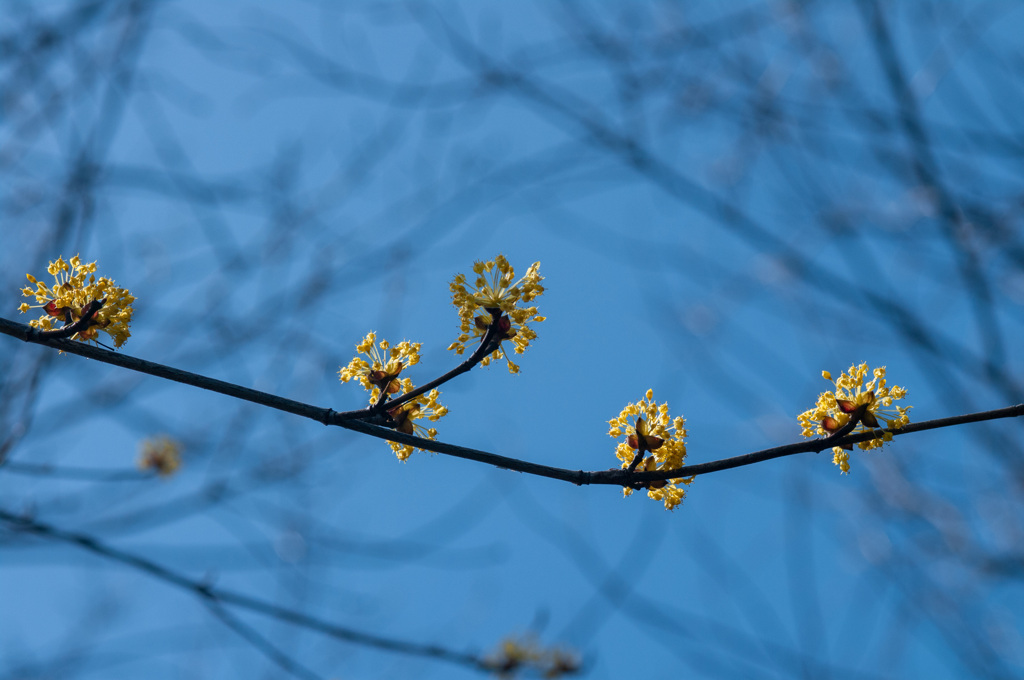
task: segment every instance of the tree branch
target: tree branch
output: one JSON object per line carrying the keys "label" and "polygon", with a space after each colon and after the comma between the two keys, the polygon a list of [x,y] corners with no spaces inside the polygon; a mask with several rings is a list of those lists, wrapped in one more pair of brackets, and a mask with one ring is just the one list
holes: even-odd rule
{"label": "tree branch", "polygon": [[74,545],[94,554],[129,566],[164,582],[190,592],[211,606],[231,605],[318,632],[339,640],[396,653],[439,660],[483,671],[491,670],[487,661],[471,654],[455,651],[441,646],[416,643],[374,635],[343,626],[234,591],[218,588],[198,580],[192,579],[147,559],[110,546],[89,535],[67,531],[25,516],[21,516],[0,508],[0,519],[9,524],[13,530],[25,532],[57,541]]}
{"label": "tree branch", "polygon": [[700,475],[740,467],[795,454],[820,451],[836,446],[850,445],[882,437],[887,432],[894,436],[969,423],[1024,415],[1024,404],[993,410],[909,424],[901,429],[867,431],[848,435],[841,431],[830,437],[799,442],[672,470],[636,472],[616,468],[591,472],[553,467],[475,449],[414,436],[358,419],[375,417],[370,409],[342,412],[307,404],[78,342],[41,337],[32,327],[0,318],[0,333],[139,372],[198,387],[312,419],[327,425],[334,425],[389,441],[411,445],[418,448],[511,470],[581,485],[635,486],[650,482]]}

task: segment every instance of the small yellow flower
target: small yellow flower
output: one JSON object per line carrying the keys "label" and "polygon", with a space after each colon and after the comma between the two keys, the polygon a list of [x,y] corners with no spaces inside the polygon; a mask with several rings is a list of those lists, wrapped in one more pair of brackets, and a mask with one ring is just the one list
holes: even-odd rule
{"label": "small yellow flower", "polygon": [[[492,261],[474,263],[473,270],[476,275],[475,285],[469,286],[464,274],[457,274],[450,285],[454,304],[457,308],[460,319],[460,336],[447,348],[461,355],[467,350],[465,344],[472,338],[481,338],[492,323],[497,322],[502,336],[500,340],[511,340],[514,345],[514,353],[523,354],[537,334],[528,324],[545,321],[545,317],[539,315],[536,306],[519,306],[531,302],[545,291],[540,282],[544,279],[539,274],[540,262],[535,262],[520,279],[516,280],[514,270],[505,257],[500,254]],[[486,367],[491,361],[505,357],[510,373],[519,373],[519,366],[510,360],[500,343],[498,348],[481,361]]]}
{"label": "small yellow flower", "polygon": [[[835,390],[821,394],[814,408],[804,412],[797,417],[804,437],[812,438],[819,435],[829,435],[848,425],[853,417],[858,421],[850,433],[864,432],[884,427],[888,429],[900,429],[910,422],[907,413],[911,407],[894,406],[894,401],[904,399],[908,390],[898,386],[887,387],[885,376],[886,370],[884,366],[871,371],[866,363],[852,366],[835,381],[827,370],[822,372],[823,378],[833,383]],[[840,467],[842,473],[849,473],[849,448],[837,447],[833,448],[834,464]],[[858,443],[859,449],[868,450],[882,447],[883,443],[892,439],[892,432],[885,432],[882,437]],[[872,379],[865,382],[870,373]]]}
{"label": "small yellow flower", "polygon": [[413,389],[411,381],[407,378],[399,378],[401,370],[419,363],[421,343],[411,343],[406,340],[392,347],[386,339],[376,343],[376,333],[370,332],[356,347],[357,351],[368,357],[369,361],[358,356],[353,358],[348,365],[340,369],[339,378],[343,383],[355,379],[370,392],[370,403],[376,403],[383,388],[390,395],[400,392],[404,394]]}
{"label": "small yellow flower", "polygon": [[143,440],[140,444],[140,451],[137,463],[139,469],[145,471],[154,470],[162,477],[168,477],[172,475],[179,469],[181,462],[180,455],[181,447],[178,442],[165,435],[161,435]]}
{"label": "small yellow flower", "polygon": [[126,289],[116,287],[113,280],[103,277],[96,279],[96,263],[83,263],[76,255],[66,262],[62,257],[49,264],[47,271],[56,280],[52,287],[30,275],[26,277],[36,288],[26,287],[22,289],[23,296],[35,298],[37,305],[22,303],[18,310],[23,313],[33,308],[42,308],[45,314],[38,319],[29,321],[30,326],[44,330],[55,330],[54,318],[63,324],[73,323],[81,319],[84,309],[92,302],[105,299],[105,303],[94,315],[86,328],[71,337],[84,341],[98,342],[98,331],[102,330],[113,338],[115,348],[121,347],[130,336],[129,326],[133,315],[132,305],[136,298]]}
{"label": "small yellow flower", "polygon": [[[639,471],[672,470],[683,467],[686,455],[685,438],[687,434],[684,417],[670,418],[667,403],[658,404],[653,401],[653,390],[649,389],[641,402],[628,404],[617,417],[609,421],[609,436],[616,438],[626,435],[626,439],[618,443],[616,453],[623,469],[629,468],[636,457],[641,457],[635,469]],[[672,510],[681,503],[685,496],[685,486],[693,482],[693,476],[650,483],[647,488],[649,497],[663,502],[666,508]],[[624,496],[631,495],[633,488],[623,488]]]}
{"label": "small yellow flower", "polygon": [[[415,421],[424,420],[435,422],[448,413],[448,409],[437,401],[440,393],[436,388],[405,403],[389,408],[386,400],[409,393],[415,389],[411,379],[399,376],[403,370],[418,363],[420,359],[421,344],[404,341],[393,346],[386,340],[377,341],[375,332],[370,332],[355,348],[368,359],[357,356],[353,358],[348,365],[340,369],[339,378],[344,383],[354,379],[370,392],[370,404],[378,404],[383,389],[385,400],[383,408],[390,426],[403,433],[432,439],[436,439],[437,429],[426,428]],[[414,451],[415,447],[389,441],[388,443],[400,460],[405,461]]]}
{"label": "small yellow flower", "polygon": [[[426,428],[414,421],[425,419],[430,422],[435,422],[448,413],[448,409],[437,401],[441,392],[434,389],[407,402],[387,411],[393,427],[398,431],[408,434],[427,438],[432,440],[436,438],[437,432],[436,428]],[[399,460],[405,461],[415,451],[414,446],[387,441]]]}

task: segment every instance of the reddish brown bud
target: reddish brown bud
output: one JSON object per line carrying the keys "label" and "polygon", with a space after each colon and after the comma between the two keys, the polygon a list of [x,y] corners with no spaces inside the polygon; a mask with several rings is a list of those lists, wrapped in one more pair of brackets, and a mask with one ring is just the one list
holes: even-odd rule
{"label": "reddish brown bud", "polygon": [[51,300],[45,304],[43,308],[47,314],[53,317],[63,319],[65,318],[65,314],[68,308],[58,306],[55,300]]}
{"label": "reddish brown bud", "polygon": [[394,428],[398,431],[410,435],[414,434],[414,427],[412,418],[410,417],[412,413],[417,407],[401,406],[388,412],[394,423]]}
{"label": "reddish brown bud", "polygon": [[665,440],[662,438],[650,435],[644,435],[643,439],[646,449],[652,451],[656,450],[662,446]]}
{"label": "reddish brown bud", "polygon": [[662,446],[664,442],[662,438],[648,434],[649,430],[648,424],[642,417],[638,417],[636,423],[635,428],[636,434],[627,436],[627,444],[632,448],[642,452],[656,450]]}
{"label": "reddish brown bud", "polygon": [[861,422],[868,427],[872,428],[876,428],[880,427],[879,423],[877,419],[873,413],[865,408],[864,412],[861,418]]}
{"label": "reddish brown bud", "polygon": [[367,377],[369,382],[389,394],[395,394],[402,388],[397,378],[403,368],[401,364],[395,372],[389,373],[379,369],[370,371]]}
{"label": "reddish brown bud", "polygon": [[511,328],[511,321],[508,316],[502,316],[498,321],[498,331],[503,339],[511,339],[516,335],[516,331]]}

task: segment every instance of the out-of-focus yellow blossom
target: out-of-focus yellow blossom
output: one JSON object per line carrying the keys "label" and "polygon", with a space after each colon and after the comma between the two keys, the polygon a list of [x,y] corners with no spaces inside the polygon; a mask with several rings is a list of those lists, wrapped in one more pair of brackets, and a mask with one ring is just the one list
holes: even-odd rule
{"label": "out-of-focus yellow blossom", "polygon": [[502,678],[513,678],[519,671],[528,669],[548,679],[558,678],[578,672],[581,665],[579,659],[572,653],[556,648],[545,649],[532,634],[520,637],[508,637],[501,642],[497,651],[490,656],[488,660],[491,669]]}
{"label": "out-of-focus yellow blossom", "polygon": [[[403,433],[427,438],[432,440],[436,438],[437,432],[435,428],[426,428],[414,421],[425,419],[430,422],[435,422],[448,413],[448,409],[437,401],[441,392],[434,389],[392,409],[387,411],[395,429]],[[388,441],[393,451],[400,460],[405,461],[415,451],[414,446]]]}
{"label": "out-of-focus yellow blossom", "polygon": [[[515,353],[522,354],[536,337],[536,333],[528,324],[545,321],[545,317],[539,315],[536,306],[519,306],[530,303],[544,292],[539,273],[540,262],[535,262],[520,279],[516,280],[514,270],[505,257],[500,254],[492,261],[474,263],[473,271],[477,275],[473,286],[468,285],[465,275],[457,273],[450,285],[454,304],[457,308],[460,319],[460,336],[447,348],[461,355],[465,352],[467,342],[472,338],[481,338],[493,322],[499,323],[500,341],[512,340]],[[490,361],[505,357],[510,373],[519,373],[519,366],[510,360],[507,354],[499,343],[499,347],[481,361],[484,366],[489,365]]]}
{"label": "out-of-focus yellow blossom", "polygon": [[[105,303],[94,315],[86,328],[71,337],[84,341],[98,342],[98,331],[102,331],[112,336],[115,347],[120,348],[130,336],[129,327],[133,312],[132,304],[136,299],[127,289],[115,287],[113,280],[103,277],[95,278],[96,263],[83,263],[77,255],[66,262],[62,257],[48,265],[48,272],[56,281],[52,287],[30,275],[26,277],[36,288],[26,287],[22,289],[23,296],[35,298],[37,305],[22,303],[18,308],[23,314],[33,308],[41,308],[46,313],[38,319],[29,321],[30,326],[48,331],[54,330],[66,324],[81,320],[84,309],[92,302],[105,299]],[[60,326],[54,326],[55,319],[59,320]]]}
{"label": "out-of-focus yellow blossom", "polygon": [[[852,366],[835,381],[827,370],[822,372],[822,377],[833,383],[835,389],[821,394],[814,408],[797,416],[804,436],[810,438],[820,435],[830,435],[847,425],[853,417],[858,421],[851,433],[864,432],[884,427],[888,429],[900,429],[910,422],[907,412],[911,407],[894,406],[894,401],[904,399],[908,390],[898,386],[887,386],[885,377],[886,371],[884,366],[871,371],[866,363]],[[849,448],[837,447],[833,448],[834,464],[840,467],[842,473],[849,473]],[[892,439],[892,432],[884,432],[882,437],[858,443],[859,449],[868,450],[882,447],[883,443]],[[873,378],[864,382],[869,375]]]}
{"label": "out-of-focus yellow blossom", "polygon": [[406,393],[413,389],[411,381],[407,378],[401,379],[399,375],[403,369],[419,363],[421,343],[411,343],[406,340],[392,347],[386,339],[376,343],[376,333],[370,332],[356,347],[357,351],[369,358],[369,361],[358,356],[354,357],[347,366],[341,368],[339,372],[340,381],[347,382],[356,378],[364,388],[370,391],[370,402],[375,404],[384,388],[389,394]]}
{"label": "out-of-focus yellow blossom", "polygon": [[[685,438],[687,434],[684,417],[670,418],[667,402],[659,405],[653,399],[653,391],[649,389],[644,399],[637,403],[629,403],[617,417],[609,421],[609,436],[616,438],[626,435],[626,440],[618,443],[615,455],[620,459],[623,470],[629,467],[638,455],[642,457],[635,470],[640,471],[673,470],[683,467],[686,454]],[[649,497],[663,502],[666,509],[672,510],[681,503],[685,496],[685,485],[692,483],[693,477],[651,482],[647,488]],[[633,488],[623,488],[624,495],[631,495]]]}
{"label": "out-of-focus yellow blossom", "polygon": [[172,475],[179,469],[181,462],[181,447],[178,442],[165,435],[161,435],[143,440],[140,444],[137,464],[140,470],[147,471],[153,470],[163,477],[168,477]]}

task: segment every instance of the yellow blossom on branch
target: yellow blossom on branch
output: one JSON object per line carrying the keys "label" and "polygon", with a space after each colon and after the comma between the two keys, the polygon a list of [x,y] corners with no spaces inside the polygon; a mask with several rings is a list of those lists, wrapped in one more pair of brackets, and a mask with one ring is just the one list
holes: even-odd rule
{"label": "yellow blossom on branch", "polygon": [[510,360],[499,342],[506,340],[513,341],[515,354],[523,354],[537,334],[530,326],[531,322],[543,322],[546,318],[539,315],[536,306],[525,306],[545,291],[540,282],[544,279],[539,274],[539,261],[530,266],[525,275],[517,280],[514,270],[505,257],[500,254],[492,261],[474,263],[473,270],[476,275],[474,285],[468,285],[465,275],[457,274],[450,285],[454,304],[458,310],[460,321],[460,336],[447,348],[463,355],[470,338],[481,338],[493,323],[498,323],[499,347],[480,362],[486,366],[493,360],[505,357],[510,373],[519,373],[519,366]]}
{"label": "yellow blossom on branch", "polygon": [[147,471],[153,470],[163,477],[172,476],[180,466],[181,461],[180,457],[181,447],[178,442],[165,435],[144,439],[140,444],[139,455],[137,463],[140,470]]}
{"label": "yellow blossom on branch", "polygon": [[[437,438],[437,429],[428,428],[416,422],[420,420],[435,422],[448,413],[448,409],[437,401],[441,393],[435,389],[392,407],[388,406],[387,400],[393,397],[398,398],[415,390],[410,378],[399,376],[403,370],[419,362],[421,343],[402,342],[392,346],[387,340],[377,341],[375,332],[370,332],[355,348],[367,358],[354,357],[347,366],[340,368],[339,377],[342,382],[356,380],[370,392],[370,403],[375,406],[383,398],[382,406],[387,425],[402,433],[433,439]],[[414,446],[388,441],[390,446],[400,460],[405,461],[415,450]]]}
{"label": "yellow blossom on branch", "polygon": [[[415,421],[424,419],[430,422],[435,422],[448,413],[448,409],[437,401],[441,392],[434,389],[392,409],[386,411],[392,422],[392,426],[398,431],[408,434],[427,438],[432,440],[436,438],[437,431],[434,427],[426,428]],[[416,450],[410,445],[387,441],[399,460],[405,461]]]}
{"label": "yellow blossom on branch", "polygon": [[[609,437],[618,438],[625,435],[626,439],[618,443],[616,453],[623,469],[633,469],[638,471],[674,470],[683,467],[686,455],[685,438],[687,434],[684,417],[670,418],[667,403],[658,404],[653,401],[653,391],[649,389],[641,402],[628,404],[617,417],[609,421]],[[651,482],[646,485],[649,497],[663,502],[666,509],[672,510],[681,503],[685,496],[685,485],[692,483],[693,477]],[[622,490],[627,497],[633,489],[627,487]]]}
{"label": "yellow blossom on branch", "polygon": [[352,359],[348,365],[340,369],[339,378],[343,383],[355,379],[366,389],[371,392],[370,402],[375,404],[384,388],[389,394],[406,393],[413,389],[410,379],[398,377],[402,370],[419,363],[421,343],[412,343],[405,341],[393,346],[386,340],[376,341],[376,334],[371,331],[356,347],[357,351],[367,357],[367,359],[357,356]]}
{"label": "yellow blossom on branch", "polygon": [[[814,408],[804,412],[797,417],[804,437],[812,438],[819,435],[830,435],[847,426],[852,420],[856,421],[849,433],[866,432],[884,427],[890,430],[902,428],[910,422],[907,413],[910,408],[894,405],[894,401],[905,399],[907,389],[894,385],[890,387],[886,383],[886,369],[882,366],[871,371],[865,362],[859,365],[853,365],[835,381],[827,370],[822,372],[822,377],[833,383],[835,389],[820,395]],[[853,446],[843,447],[833,447],[834,463],[840,467],[842,473],[849,473],[849,452]],[[869,450],[882,447],[884,442],[892,439],[892,432],[884,432],[881,437],[856,444],[861,450]],[[873,379],[864,382],[869,375]]]}
{"label": "yellow blossom on branch", "polygon": [[48,265],[48,272],[55,280],[52,287],[29,274],[27,278],[36,288],[26,287],[22,289],[23,296],[35,299],[37,305],[31,305],[26,302],[20,305],[19,311],[24,313],[34,308],[41,308],[44,313],[40,318],[29,321],[30,326],[46,331],[51,331],[81,320],[86,309],[93,303],[101,300],[105,301],[88,322],[86,326],[71,337],[84,341],[98,342],[98,331],[103,331],[112,337],[116,348],[121,347],[130,336],[129,326],[133,315],[132,303],[137,299],[126,289],[116,287],[113,280],[103,277],[96,279],[96,263],[82,263],[77,255],[66,262],[62,257]]}

